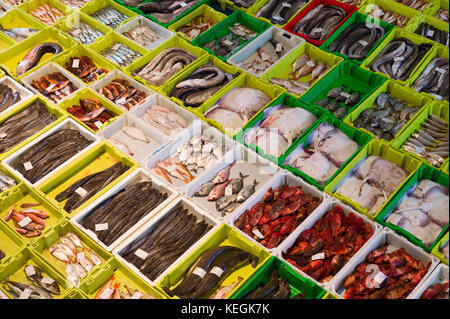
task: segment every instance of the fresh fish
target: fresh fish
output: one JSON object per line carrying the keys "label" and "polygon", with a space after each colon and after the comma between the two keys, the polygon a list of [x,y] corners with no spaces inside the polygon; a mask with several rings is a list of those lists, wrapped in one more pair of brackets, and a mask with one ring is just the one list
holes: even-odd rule
{"label": "fresh fish", "polygon": [[232,180],[233,179],[230,179],[221,184],[216,185],[213,189],[209,194],[207,199],[209,200],[207,201],[215,201],[219,199],[224,196],[225,192],[225,189],[227,186]]}
{"label": "fresh fish", "polygon": [[39,31],[38,30],[30,28],[17,28],[5,29],[1,24],[0,26],[0,32],[4,33],[15,40],[15,41],[20,42],[24,40],[35,33]]}
{"label": "fresh fish", "polygon": [[243,175],[240,171],[239,176],[239,178],[237,178],[233,179],[229,185],[226,187],[229,188],[231,187],[232,194],[236,194],[240,192],[242,189],[244,184],[243,181],[245,178],[249,176],[250,175]]}
{"label": "fresh fish", "polygon": [[194,196],[199,197],[203,197],[209,195],[209,194],[215,186],[215,183],[210,181],[202,185],[194,194]]}
{"label": "fresh fish", "polygon": [[231,168],[236,164],[234,163],[225,168],[219,172],[213,180],[212,182],[215,184],[220,184],[228,180],[230,174]]}
{"label": "fresh fish", "polygon": [[216,205],[216,210],[218,211],[222,211],[227,207],[233,203],[236,202],[237,196],[236,194],[232,194],[232,195],[222,197],[217,200]]}
{"label": "fresh fish", "polygon": [[131,156],[134,156],[134,152],[133,154],[127,145],[126,145],[114,138],[108,138],[105,140],[109,142],[123,152]]}
{"label": "fresh fish", "polygon": [[255,179],[251,185],[247,185],[243,187],[241,191],[239,193],[236,200],[239,203],[241,203],[245,201],[251,196],[255,193],[256,187],[257,186],[259,182]]}
{"label": "fresh fish", "polygon": [[126,126],[122,128],[122,131],[127,135],[132,138],[146,143],[150,143],[150,139],[139,129],[135,127],[127,126]]}
{"label": "fresh fish", "polygon": [[52,42],[44,42],[34,47],[29,51],[25,55],[22,59],[17,66],[16,70],[16,74],[18,77],[22,75],[37,65],[42,57],[46,53],[51,53],[56,55],[63,51],[62,47],[58,43]]}
{"label": "fresh fish", "polygon": [[215,293],[213,297],[209,298],[212,299],[224,299],[228,296],[229,296],[232,291],[242,282],[244,278],[240,277],[238,277],[238,279],[234,282],[227,286],[222,287]]}

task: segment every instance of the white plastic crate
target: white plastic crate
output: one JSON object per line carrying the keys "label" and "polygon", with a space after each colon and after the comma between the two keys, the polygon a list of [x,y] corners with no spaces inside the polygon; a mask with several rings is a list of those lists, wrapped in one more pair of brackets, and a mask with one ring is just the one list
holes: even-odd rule
{"label": "white plastic crate", "polygon": [[444,264],[440,263],[435,269],[427,278],[423,283],[423,284],[415,288],[408,299],[421,299],[421,297],[425,290],[432,285],[438,283],[442,283],[446,281],[448,282],[449,280],[449,267]]}

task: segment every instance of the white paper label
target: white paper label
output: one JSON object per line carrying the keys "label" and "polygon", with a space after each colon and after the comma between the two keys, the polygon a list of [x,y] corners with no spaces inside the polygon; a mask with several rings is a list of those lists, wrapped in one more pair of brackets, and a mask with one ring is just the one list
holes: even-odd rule
{"label": "white paper label", "polygon": [[440,14],[441,19],[446,20],[447,20],[447,16],[444,14]]}
{"label": "white paper label", "polygon": [[54,279],[44,276],[41,281],[41,283],[50,285],[54,283],[55,281]]}
{"label": "white paper label", "polygon": [[276,52],[281,52],[283,47],[282,43],[278,43],[276,47]]}
{"label": "white paper label", "polygon": [[314,33],[318,32],[322,32],[323,30],[323,29],[319,27],[320,28],[315,28],[311,31]]}
{"label": "white paper label", "polygon": [[103,231],[108,230],[108,223],[104,223],[100,224],[96,224],[95,226],[95,230],[98,231]]}
{"label": "white paper label", "polygon": [[7,136],[9,135],[5,133],[1,133],[0,135],[0,139],[3,139]]}
{"label": "white paper label", "polygon": [[252,230],[252,233],[255,234],[258,238],[263,239],[264,237],[261,232],[257,229],[256,228]]}
{"label": "white paper label", "polygon": [[28,277],[30,277],[36,274],[36,272],[34,266],[30,265],[29,265],[25,268],[25,272]]}
{"label": "white paper label", "polygon": [[76,193],[80,196],[83,197],[85,197],[87,194],[88,193],[84,188],[80,187],[76,189],[75,192]]}
{"label": "white paper label", "polygon": [[97,121],[93,123],[95,124],[93,125],[98,126],[96,127],[100,129],[102,127],[103,123],[101,121]]}
{"label": "white paper label", "polygon": [[228,46],[232,46],[234,44],[232,42],[228,40],[224,40],[223,43]]}
{"label": "white paper label", "polygon": [[404,57],[396,57],[395,56],[394,61],[403,61],[404,59]]}
{"label": "white paper label", "polygon": [[108,299],[112,296],[113,292],[114,291],[108,288],[106,288],[102,293],[100,296],[100,299]]}
{"label": "white paper label", "polygon": [[373,278],[376,283],[380,284],[384,282],[384,281],[387,277],[384,273],[380,272],[378,272],[378,274]]}
{"label": "white paper label", "polygon": [[437,66],[436,71],[442,74],[444,74],[446,71],[443,69],[438,67]]}
{"label": "white paper label", "polygon": [[316,64],[312,61],[308,61],[306,64],[311,67],[314,67],[315,65]]}
{"label": "white paper label", "polygon": [[28,161],[29,162],[27,162],[23,164],[26,171],[28,171],[32,169],[33,169],[33,167],[32,163]]}
{"label": "white paper label", "polygon": [[143,294],[139,292],[135,292],[131,297],[130,299],[141,299],[142,295]]}
{"label": "white paper label", "polygon": [[311,261],[317,260],[321,260],[325,259],[325,253],[323,252],[316,254],[311,257]]}
{"label": "white paper label", "polygon": [[215,266],[210,272],[210,273],[214,274],[220,278],[222,275],[224,271],[224,270],[219,267]]}
{"label": "white paper label", "polygon": [[434,30],[428,30],[427,32],[427,36],[431,37],[432,36],[434,35]]}
{"label": "white paper label", "polygon": [[291,8],[292,6],[290,3],[286,2],[282,4],[283,6],[287,8]]}
{"label": "white paper label", "polygon": [[226,196],[231,196],[232,194],[232,188],[233,187],[230,186],[226,187],[224,196],[225,195]]}
{"label": "white paper label", "polygon": [[117,50],[122,46],[120,45],[122,44],[118,43],[114,45],[112,49],[113,50]]}
{"label": "white paper label", "polygon": [[20,221],[18,223],[19,226],[23,228],[24,227],[26,227],[29,223],[33,222],[32,221],[28,216],[26,217]]}
{"label": "white paper label", "polygon": [[358,42],[363,46],[367,46],[368,44],[368,42],[364,40],[359,40]]}
{"label": "white paper label", "polygon": [[144,260],[147,258],[148,255],[149,254],[144,251],[140,249],[137,249],[134,254],[140,258]]}
{"label": "white paper label", "polygon": [[72,68],[78,68],[79,66],[79,64],[80,60],[78,59],[74,59],[72,64]]}
{"label": "white paper label", "polygon": [[32,290],[28,288],[24,289],[18,299],[29,299],[30,295],[31,297]]}
{"label": "white paper label", "polygon": [[184,2],[182,2],[181,1],[180,6],[184,8],[185,7],[188,5]]}
{"label": "white paper label", "polygon": [[206,271],[203,269],[199,267],[196,267],[192,273],[200,277],[201,278],[202,278],[206,275]]}

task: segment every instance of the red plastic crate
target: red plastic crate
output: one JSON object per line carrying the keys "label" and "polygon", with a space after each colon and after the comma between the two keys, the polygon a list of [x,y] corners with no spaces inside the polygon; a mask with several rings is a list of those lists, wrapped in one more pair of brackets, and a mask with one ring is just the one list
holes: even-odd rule
{"label": "red plastic crate", "polygon": [[[291,33],[293,33],[301,37],[312,44],[319,46],[326,41],[328,37],[336,31],[352,14],[358,10],[358,8],[354,6],[343,3],[333,0],[313,0],[310,4],[301,11],[300,11],[298,15],[293,18],[283,29]],[[298,22],[314,8],[322,3],[325,6],[331,5],[343,8],[346,11],[347,15],[330,33],[323,41],[320,41],[311,39],[306,35],[299,33],[294,33],[292,29]]]}

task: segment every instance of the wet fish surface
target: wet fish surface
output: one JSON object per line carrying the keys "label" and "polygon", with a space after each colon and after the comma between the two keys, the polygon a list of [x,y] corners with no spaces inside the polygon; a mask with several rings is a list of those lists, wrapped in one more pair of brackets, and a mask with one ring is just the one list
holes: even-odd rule
{"label": "wet fish surface", "polygon": [[413,89],[418,92],[425,92],[433,95],[436,99],[441,100],[449,100],[449,60],[445,58],[436,57],[431,60],[419,77],[416,79],[412,85]]}
{"label": "wet fish surface", "polygon": [[258,10],[255,15],[257,17],[263,17],[270,20],[274,24],[284,25],[309,1],[305,0],[290,0],[278,1],[270,0]]}
{"label": "wet fish surface", "polygon": [[[5,192],[12,187],[16,186],[17,185],[16,181],[4,172],[5,171],[0,170],[0,196],[1,194],[1,193]],[[1,252],[0,254],[1,256]]]}
{"label": "wet fish surface", "polygon": [[165,1],[145,2],[137,5],[137,8],[141,10],[144,14],[148,14],[157,20],[157,22],[165,24],[171,23],[174,20],[179,16],[200,2],[200,0],[186,0],[182,1],[174,0],[169,0]]}
{"label": "wet fish surface", "polygon": [[5,29],[0,23],[0,32],[1,32],[12,38],[17,42],[20,42],[24,40],[35,33],[39,31],[38,30],[31,28],[15,28]]}
{"label": "wet fish surface", "polygon": [[202,14],[193,19],[188,23],[179,27],[174,31],[179,32],[180,32],[184,34],[191,40],[192,40],[212,27],[218,23],[211,17],[209,17],[203,14]]}
{"label": "wet fish surface", "polygon": [[123,33],[123,36],[124,35],[137,43],[142,46],[145,47],[156,41],[160,39],[160,35],[148,26],[146,25],[139,25],[129,31]]}
{"label": "wet fish surface", "polygon": [[30,85],[36,90],[44,96],[49,99],[56,104],[76,91],[77,89],[75,86],[65,75],[58,71],[43,75],[38,79],[31,81]]}
{"label": "wet fish surface", "polygon": [[85,83],[90,83],[96,81],[100,76],[109,72],[109,71],[103,68],[99,68],[90,57],[86,56],[82,56],[80,57],[70,57],[69,61],[67,61],[65,65],[65,69],[72,73]]}
{"label": "wet fish surface", "polygon": [[40,61],[43,55],[47,53],[51,53],[56,55],[60,53],[64,50],[58,43],[52,42],[44,42],[34,47],[29,51],[27,53],[24,57],[18,64],[16,70],[16,76],[20,76],[36,66]]}
{"label": "wet fish surface", "polygon": [[44,5],[39,5],[34,9],[30,11],[30,14],[35,18],[41,22],[47,25],[52,25],[62,18],[65,17],[65,14],[55,7],[52,6],[47,3],[42,4]]}
{"label": "wet fish surface", "polygon": [[[15,231],[21,235],[27,238],[31,238],[40,236],[45,229],[46,225],[45,219],[47,219],[50,217],[48,213],[43,210],[39,210],[36,208],[25,208],[32,203],[25,203],[20,206],[20,208],[15,205],[7,214],[4,218],[5,222],[12,221],[15,227]],[[33,202],[33,206],[41,206],[40,202],[35,204]]]}
{"label": "wet fish surface", "polygon": [[317,100],[314,104],[319,106],[331,112],[336,118],[341,119],[345,117],[353,108],[356,105],[360,102],[364,92],[359,91],[349,87],[342,85],[341,87],[337,87],[333,88],[328,91],[326,99]]}
{"label": "wet fish surface", "polygon": [[0,113],[4,111],[14,105],[20,101],[22,97],[19,91],[13,87],[3,83],[7,83],[6,80],[5,82],[0,84]]}
{"label": "wet fish surface", "polygon": [[100,37],[104,36],[104,34],[100,31],[93,27],[87,23],[81,21],[78,26],[72,28],[67,30],[65,32],[77,41],[84,45],[87,45],[93,43],[94,41]]}
{"label": "wet fish surface", "polygon": [[130,18],[130,17],[125,14],[124,14],[119,11],[114,7],[110,5],[106,5],[106,6],[92,14],[90,16],[100,22],[113,29],[115,29],[124,21]]}
{"label": "wet fish surface", "polygon": [[131,64],[135,60],[142,57],[141,54],[129,48],[125,44],[117,42],[119,43],[114,43],[110,46],[100,52],[100,54],[112,62],[117,64],[122,67],[125,67]]}
{"label": "wet fish surface", "polygon": [[173,111],[161,105],[154,104],[145,109],[145,114],[141,118],[146,122],[161,131],[165,134],[172,137],[176,136],[189,125],[188,121],[184,117]]}
{"label": "wet fish surface", "polygon": [[442,44],[448,47],[449,45],[449,33],[445,32],[444,30],[440,30],[437,28],[427,23],[423,22],[419,26],[414,33],[441,44]]}
{"label": "wet fish surface", "polygon": [[118,78],[114,79],[103,87],[98,89],[97,91],[117,105],[121,106],[128,110],[132,109],[135,106],[142,103],[148,97],[148,93],[136,88],[126,79]]}
{"label": "wet fish surface", "polygon": [[94,131],[98,130],[108,121],[113,118],[118,116],[111,111],[107,110],[99,100],[92,98],[88,98],[84,99],[79,99],[79,105],[75,104],[67,108],[67,111],[75,117]]}
{"label": "wet fish surface", "polygon": [[395,12],[390,11],[379,6],[375,4],[371,4],[369,12],[367,12],[367,14],[375,18],[397,26],[397,27],[402,28],[406,26],[410,20],[410,18],[408,17]]}

